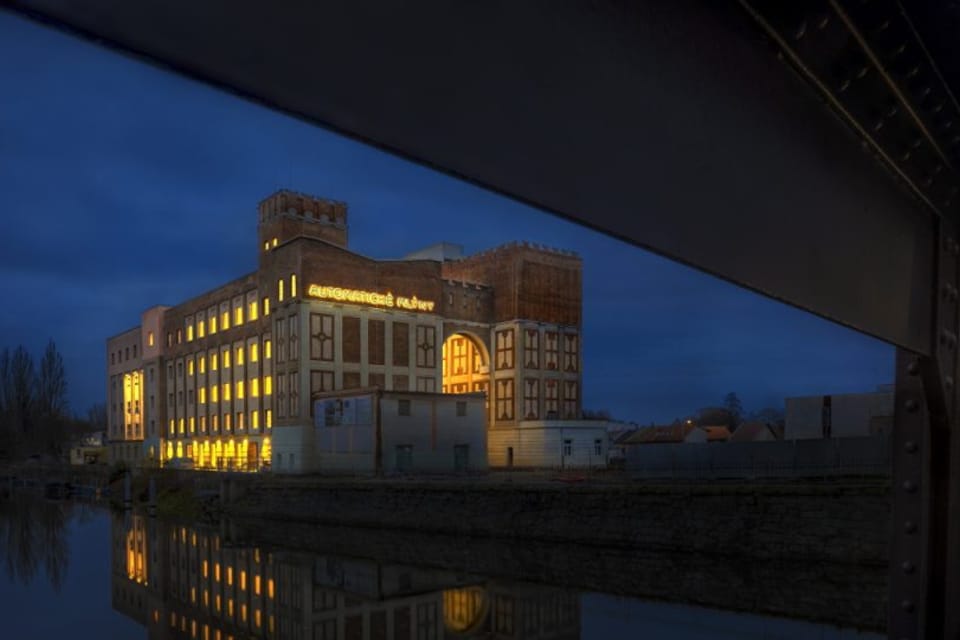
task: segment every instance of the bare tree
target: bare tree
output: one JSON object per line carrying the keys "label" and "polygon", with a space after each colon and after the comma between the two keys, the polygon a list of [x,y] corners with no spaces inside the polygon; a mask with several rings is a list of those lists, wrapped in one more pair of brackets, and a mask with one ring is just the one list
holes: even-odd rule
{"label": "bare tree", "polygon": [[28,351],[21,345],[14,351],[10,360],[10,404],[8,409],[11,416],[11,426],[21,434],[26,435],[32,431],[32,419],[34,411],[36,378],[33,360]]}
{"label": "bare tree", "polygon": [[40,416],[60,418],[66,416],[67,408],[66,394],[67,390],[67,382],[62,357],[58,351],[53,340],[49,340],[42,359],[41,358],[37,392],[37,409]]}

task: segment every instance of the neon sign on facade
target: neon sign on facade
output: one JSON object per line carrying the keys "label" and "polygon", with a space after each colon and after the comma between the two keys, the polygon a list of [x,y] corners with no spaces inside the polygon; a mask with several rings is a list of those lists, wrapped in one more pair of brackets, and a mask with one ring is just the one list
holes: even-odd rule
{"label": "neon sign on facade", "polygon": [[395,296],[390,292],[382,293],[328,286],[324,285],[311,284],[308,288],[308,295],[314,298],[389,308],[397,308],[416,311],[433,311],[435,305],[434,301],[419,299],[415,296],[411,297]]}

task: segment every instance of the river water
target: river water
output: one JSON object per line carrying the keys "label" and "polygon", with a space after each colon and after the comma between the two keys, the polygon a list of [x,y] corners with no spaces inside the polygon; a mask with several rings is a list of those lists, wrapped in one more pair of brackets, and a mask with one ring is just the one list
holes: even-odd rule
{"label": "river water", "polygon": [[4,617],[0,639],[122,638],[236,640],[243,638],[310,639],[419,639],[472,638],[606,639],[610,638],[729,639],[788,639],[883,638],[879,634],[802,621],[575,590],[559,584],[467,574],[448,568],[394,563],[373,557],[345,556],[314,549],[279,548],[268,543],[231,541],[227,529],[218,523],[169,523],[138,513],[113,513],[101,506],[44,499],[22,494],[0,501],[0,600]]}

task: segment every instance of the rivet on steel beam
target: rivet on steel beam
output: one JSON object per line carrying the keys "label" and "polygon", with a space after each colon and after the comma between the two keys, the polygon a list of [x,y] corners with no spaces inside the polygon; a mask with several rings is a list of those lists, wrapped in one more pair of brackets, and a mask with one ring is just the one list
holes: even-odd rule
{"label": "rivet on steel beam", "polygon": [[916,442],[912,441],[907,441],[904,446],[905,450],[909,453],[915,453],[918,449]]}
{"label": "rivet on steel beam", "polygon": [[903,490],[908,493],[912,493],[916,492],[917,488],[916,483],[910,480],[905,480],[902,485]]}
{"label": "rivet on steel beam", "polygon": [[919,403],[915,400],[911,399],[906,401],[904,406],[908,412],[912,413],[916,412],[919,408]]}
{"label": "rivet on steel beam", "polygon": [[803,38],[806,32],[807,26],[806,21],[803,21],[796,30],[794,34],[794,39],[799,40]]}
{"label": "rivet on steel beam", "polygon": [[911,574],[915,571],[915,565],[909,561],[904,561],[901,566],[904,573]]}
{"label": "rivet on steel beam", "polygon": [[905,600],[901,602],[901,607],[904,611],[908,612],[912,612],[914,609],[914,603],[909,600]]}
{"label": "rivet on steel beam", "polygon": [[910,534],[915,533],[917,529],[916,523],[912,521],[906,521],[904,524],[904,529],[905,533]]}

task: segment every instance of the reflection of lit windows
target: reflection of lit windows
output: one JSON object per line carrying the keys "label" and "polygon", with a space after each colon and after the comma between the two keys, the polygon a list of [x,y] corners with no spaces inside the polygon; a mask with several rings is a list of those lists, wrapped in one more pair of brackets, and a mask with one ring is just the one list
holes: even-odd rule
{"label": "reflection of lit windows", "polygon": [[202,563],[202,576],[205,578],[209,577],[208,576],[208,570],[209,566],[207,560],[203,560]]}
{"label": "reflection of lit windows", "polygon": [[233,598],[228,598],[227,603],[227,615],[229,616],[233,616],[234,614],[234,602]]}
{"label": "reflection of lit windows", "polygon": [[275,595],[274,590],[274,579],[270,578],[267,583],[267,592],[268,598],[273,599]]}
{"label": "reflection of lit windows", "polygon": [[245,604],[241,604],[240,613],[241,611],[241,621],[245,623],[247,620],[247,605],[244,603]]}
{"label": "reflection of lit windows", "polygon": [[215,563],[214,566],[214,577],[215,581],[219,582],[221,578],[220,565],[219,563]]}
{"label": "reflection of lit windows", "polygon": [[259,574],[254,576],[254,594],[258,597],[261,593],[261,578]]}
{"label": "reflection of lit windows", "polygon": [[215,597],[215,611],[220,614],[221,608],[221,597],[218,593]]}
{"label": "reflection of lit windows", "polygon": [[256,627],[260,629],[262,622],[261,617],[261,613],[260,609],[256,609],[254,612],[254,622]]}
{"label": "reflection of lit windows", "polygon": [[277,247],[278,243],[278,239],[277,237],[273,237],[271,241],[271,246],[273,247]]}
{"label": "reflection of lit windows", "polygon": [[245,570],[241,570],[240,573],[240,578],[239,582],[241,591],[242,590],[246,590],[246,574]]}

